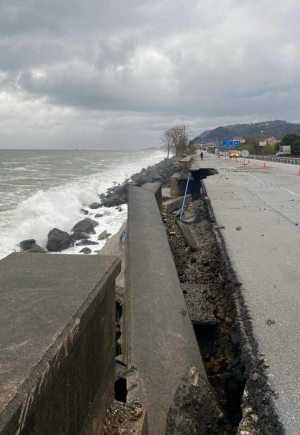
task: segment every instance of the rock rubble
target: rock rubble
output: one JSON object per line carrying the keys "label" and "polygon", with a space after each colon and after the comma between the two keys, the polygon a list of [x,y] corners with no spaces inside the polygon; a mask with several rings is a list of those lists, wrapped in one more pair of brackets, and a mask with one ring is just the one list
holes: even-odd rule
{"label": "rock rubble", "polygon": [[171,159],[165,159],[158,164],[145,168],[147,169],[143,168],[141,172],[135,174],[129,179],[125,181],[122,185],[118,185],[108,189],[106,194],[101,194],[100,197],[102,206],[109,207],[117,206],[123,204],[127,202],[127,187],[129,184],[134,185],[139,187],[146,183],[161,182],[163,187],[169,182],[169,178],[179,169],[177,162]]}

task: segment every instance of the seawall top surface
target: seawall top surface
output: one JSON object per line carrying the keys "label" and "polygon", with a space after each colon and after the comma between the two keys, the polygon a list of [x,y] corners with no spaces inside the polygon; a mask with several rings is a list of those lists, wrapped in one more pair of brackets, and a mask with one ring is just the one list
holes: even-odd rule
{"label": "seawall top surface", "polygon": [[264,162],[251,160],[245,167],[241,158],[239,162],[220,159],[214,156],[205,155],[202,166],[215,167],[220,173],[209,177],[204,182],[217,222],[220,227],[234,269],[242,285],[241,290],[252,322],[253,330],[260,354],[264,355],[269,365],[267,371],[271,387],[276,397],[274,403],[287,435],[299,434],[300,418],[300,284],[300,178],[297,174],[298,168],[294,166],[267,162],[267,167],[263,168]]}
{"label": "seawall top surface", "polygon": [[61,335],[66,332],[72,334],[80,327],[81,317],[88,305],[98,298],[104,297],[103,287],[109,279],[115,279],[119,269],[119,261],[114,257],[74,255],[58,255],[23,253],[14,253],[0,261],[1,286],[0,291],[0,415],[9,403],[16,395],[20,387],[31,375],[32,370],[46,357],[46,353]]}
{"label": "seawall top surface", "polygon": [[129,294],[130,316],[130,363],[136,367],[138,372],[138,399],[145,405],[149,418],[149,434],[161,435],[165,433],[167,413],[174,398],[175,393],[188,366],[197,366],[201,376],[206,377],[204,370],[198,346],[187,310],[186,305],[169,245],[164,224],[153,194],[145,189],[130,186],[129,191],[128,226],[128,244],[127,281]]}

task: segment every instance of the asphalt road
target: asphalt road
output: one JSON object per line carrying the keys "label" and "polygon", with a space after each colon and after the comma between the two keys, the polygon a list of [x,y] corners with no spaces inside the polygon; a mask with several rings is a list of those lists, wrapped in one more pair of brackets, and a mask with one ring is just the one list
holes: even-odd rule
{"label": "asphalt road", "polygon": [[208,177],[205,184],[218,225],[226,227],[221,229],[232,264],[242,285],[242,292],[252,320],[254,334],[259,346],[259,352],[266,357],[270,366],[268,370],[270,381],[279,397],[275,402],[279,416],[286,430],[287,435],[295,435],[300,433],[300,255],[300,178],[297,174],[299,167],[292,165],[266,162],[267,167],[263,168],[264,162],[251,160],[245,167],[241,158],[239,162],[220,159],[213,155],[205,154],[202,167],[215,167],[219,174]]}

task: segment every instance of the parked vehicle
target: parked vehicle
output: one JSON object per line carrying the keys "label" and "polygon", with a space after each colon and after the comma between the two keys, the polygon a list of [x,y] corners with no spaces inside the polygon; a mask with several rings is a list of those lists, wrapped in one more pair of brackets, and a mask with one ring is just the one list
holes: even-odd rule
{"label": "parked vehicle", "polygon": [[239,157],[240,154],[238,150],[230,150],[229,153],[229,158]]}
{"label": "parked vehicle", "polygon": [[287,157],[291,155],[291,146],[289,145],[283,145],[279,147],[279,151],[276,154],[276,156]]}

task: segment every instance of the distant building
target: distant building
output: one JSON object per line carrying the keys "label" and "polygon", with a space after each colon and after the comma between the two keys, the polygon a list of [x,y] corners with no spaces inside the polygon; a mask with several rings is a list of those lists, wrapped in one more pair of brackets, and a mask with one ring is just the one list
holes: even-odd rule
{"label": "distant building", "polygon": [[216,147],[218,144],[218,142],[216,141],[208,141],[205,143],[206,147]]}
{"label": "distant building", "polygon": [[259,146],[263,146],[272,145],[278,142],[279,140],[273,137],[270,137],[264,140],[265,141],[260,141],[259,144]]}
{"label": "distant building", "polygon": [[267,143],[265,144],[273,144],[279,141],[279,140],[273,137],[268,137],[270,138],[267,138],[265,142]]}
{"label": "distant building", "polygon": [[236,141],[237,141],[237,140],[241,142],[239,143],[245,143],[246,139],[245,141],[245,138],[241,137],[234,137],[233,140]]}

